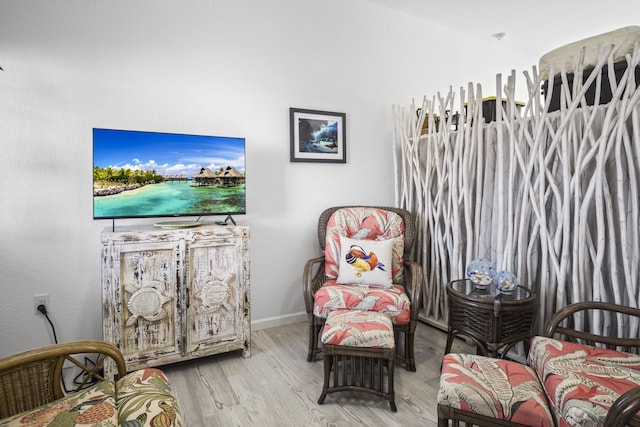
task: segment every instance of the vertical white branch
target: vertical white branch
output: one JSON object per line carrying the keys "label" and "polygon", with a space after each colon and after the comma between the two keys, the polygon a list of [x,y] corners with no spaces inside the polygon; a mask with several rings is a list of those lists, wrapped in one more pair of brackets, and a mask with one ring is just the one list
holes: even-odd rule
{"label": "vertical white branch", "polygon": [[[634,72],[640,61],[640,48],[626,58],[627,70],[619,81],[615,78],[611,49],[609,45],[600,52],[594,70],[585,70],[582,64],[584,51],[579,53],[572,85],[565,69],[559,69],[559,87],[550,80],[545,100],[539,96],[542,81],[535,68],[524,74],[529,98],[520,111],[515,99],[515,72],[511,73],[503,88],[501,75],[496,77],[496,120],[486,125],[483,117],[482,86],[470,83],[456,95],[451,89],[445,94],[423,99],[420,115],[413,102],[408,112],[395,106],[394,165],[396,169],[395,203],[417,213],[418,259],[423,263],[425,282],[423,319],[439,325],[446,325],[447,307],[444,287],[448,281],[463,277],[466,264],[475,257],[491,258],[501,268],[513,270],[524,285],[531,287],[538,295],[539,309],[538,332],[553,312],[569,303],[584,300],[610,301],[638,307],[640,302],[640,91],[636,85]],[[593,329],[606,331],[615,324],[619,332],[638,335],[639,324],[626,325],[613,317],[577,320],[588,322]],[[458,102],[462,111],[457,132],[443,120],[446,109],[452,111]],[[603,83],[611,86],[613,98],[607,104],[599,105],[600,87]],[[592,107],[586,104],[586,92],[594,85],[596,101]],[[559,95],[560,105],[557,111],[549,112],[553,92]],[[428,133],[421,135],[424,120],[428,122]],[[608,79],[602,79],[601,69],[608,70]],[[435,114],[442,118],[436,130]]]}

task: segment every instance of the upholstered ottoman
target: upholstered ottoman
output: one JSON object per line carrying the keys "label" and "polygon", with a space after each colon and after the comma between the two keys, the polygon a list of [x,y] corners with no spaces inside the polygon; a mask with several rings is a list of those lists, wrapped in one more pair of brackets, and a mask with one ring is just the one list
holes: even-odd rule
{"label": "upholstered ottoman", "polygon": [[529,426],[552,427],[554,422],[547,404],[546,396],[533,370],[525,365],[511,361],[467,354],[446,354],[443,361],[438,398],[438,427],[448,426],[449,420],[460,421],[481,426]]}
{"label": "upholstered ottoman", "polygon": [[[341,391],[354,391],[365,392],[380,396],[389,401],[392,412],[397,411],[393,383],[394,375],[395,343],[393,329],[393,325],[389,316],[378,312],[355,310],[338,310],[330,313],[327,317],[321,338],[323,345],[324,379],[323,391],[317,403],[322,404],[328,394]],[[384,370],[385,366],[388,373],[385,380]],[[334,374],[331,382],[331,370]]]}

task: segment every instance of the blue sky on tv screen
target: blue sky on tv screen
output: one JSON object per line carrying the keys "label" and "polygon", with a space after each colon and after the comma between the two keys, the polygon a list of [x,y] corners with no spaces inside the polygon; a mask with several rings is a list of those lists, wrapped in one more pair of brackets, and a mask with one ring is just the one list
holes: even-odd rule
{"label": "blue sky on tv screen", "polygon": [[209,167],[212,171],[229,166],[233,166],[241,173],[245,174],[245,139],[240,138],[161,133],[104,129],[93,129],[93,146],[94,166],[148,171],[153,170],[162,175],[186,174],[190,178],[203,167]]}

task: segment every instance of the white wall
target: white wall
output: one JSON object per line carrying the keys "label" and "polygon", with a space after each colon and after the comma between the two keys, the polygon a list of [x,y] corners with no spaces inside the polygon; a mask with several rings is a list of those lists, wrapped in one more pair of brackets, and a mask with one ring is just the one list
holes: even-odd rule
{"label": "white wall", "polygon": [[[326,207],[338,204],[393,204],[392,128],[391,105],[407,105],[412,98],[470,81],[493,82],[496,72],[508,72],[515,62],[527,61],[514,52],[504,52],[499,45],[491,46],[363,0],[209,0],[167,1],[1,0],[0,9],[0,93],[0,356],[53,342],[44,316],[33,313],[33,294],[50,293],[50,316],[55,325],[59,341],[101,337],[100,231],[112,223],[92,220],[92,127],[246,137],[248,214],[235,219],[251,226],[251,275],[252,319],[258,328],[302,318],[301,274],[305,260],[319,253],[315,236],[316,216]],[[289,107],[347,112],[348,164],[289,163]],[[133,219],[120,225],[153,222]]]}

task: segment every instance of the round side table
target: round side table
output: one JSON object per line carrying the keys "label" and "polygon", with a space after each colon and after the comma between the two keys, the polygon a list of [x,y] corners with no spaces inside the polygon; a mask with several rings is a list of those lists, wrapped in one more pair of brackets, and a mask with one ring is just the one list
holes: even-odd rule
{"label": "round side table", "polygon": [[518,285],[510,295],[501,293],[491,284],[485,289],[479,289],[468,279],[450,281],[446,287],[448,298],[449,310],[448,333],[445,354],[449,354],[454,336],[462,336],[470,339],[477,345],[477,354],[493,357],[504,357],[513,346],[519,342],[524,341],[525,349],[528,355],[531,334],[531,327],[535,308],[536,296],[527,288]]}

